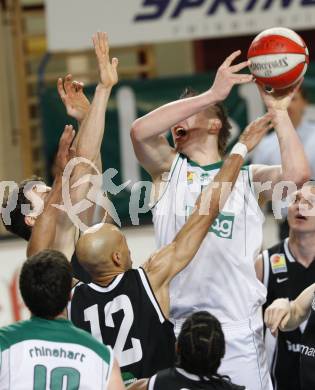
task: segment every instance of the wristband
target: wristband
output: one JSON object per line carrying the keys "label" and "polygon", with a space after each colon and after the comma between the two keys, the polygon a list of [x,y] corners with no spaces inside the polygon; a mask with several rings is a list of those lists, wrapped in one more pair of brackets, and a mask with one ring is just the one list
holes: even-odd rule
{"label": "wristband", "polygon": [[244,159],[248,152],[246,145],[240,142],[237,142],[233,147],[230,153],[231,154],[236,154],[240,155]]}

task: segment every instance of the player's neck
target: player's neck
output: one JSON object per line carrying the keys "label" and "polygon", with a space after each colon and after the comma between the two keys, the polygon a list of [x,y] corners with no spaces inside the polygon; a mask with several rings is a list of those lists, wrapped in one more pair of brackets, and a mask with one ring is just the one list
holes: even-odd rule
{"label": "player's neck", "polygon": [[217,140],[213,138],[209,137],[205,143],[196,145],[192,145],[186,149],[184,154],[191,160],[195,162],[201,166],[209,165],[217,162],[222,160],[218,149]]}
{"label": "player's neck", "polygon": [[289,243],[289,248],[293,255],[296,260],[304,266],[307,267],[314,261],[315,257],[315,237],[314,233],[298,233],[291,231],[290,233],[289,240],[288,245]]}
{"label": "player's neck", "polygon": [[115,278],[124,272],[125,271],[119,270],[120,271],[115,270],[115,271],[108,272],[100,274],[100,275],[95,276],[94,275],[92,279],[93,283],[97,284],[103,287],[107,287]]}

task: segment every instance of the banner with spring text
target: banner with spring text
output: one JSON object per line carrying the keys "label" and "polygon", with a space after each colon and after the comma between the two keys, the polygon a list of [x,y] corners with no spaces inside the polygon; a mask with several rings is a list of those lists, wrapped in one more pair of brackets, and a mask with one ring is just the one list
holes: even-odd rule
{"label": "banner with spring text", "polygon": [[111,47],[134,45],[149,43],[219,37],[243,35],[251,35],[271,27],[280,26],[287,27],[297,30],[314,29],[315,21],[315,0],[150,0],[62,0],[45,0],[46,12],[48,45],[49,51],[80,50],[91,48],[91,36],[96,31],[107,31],[110,38]]}

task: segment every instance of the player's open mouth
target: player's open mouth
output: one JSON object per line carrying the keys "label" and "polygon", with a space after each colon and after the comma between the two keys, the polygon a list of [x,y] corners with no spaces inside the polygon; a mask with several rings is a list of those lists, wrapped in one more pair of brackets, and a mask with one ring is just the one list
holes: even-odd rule
{"label": "player's open mouth", "polygon": [[301,220],[307,220],[307,217],[304,216],[300,214],[297,214],[296,217],[296,219]]}
{"label": "player's open mouth", "polygon": [[177,127],[175,130],[175,141],[177,141],[181,139],[187,135],[187,130],[182,127]]}

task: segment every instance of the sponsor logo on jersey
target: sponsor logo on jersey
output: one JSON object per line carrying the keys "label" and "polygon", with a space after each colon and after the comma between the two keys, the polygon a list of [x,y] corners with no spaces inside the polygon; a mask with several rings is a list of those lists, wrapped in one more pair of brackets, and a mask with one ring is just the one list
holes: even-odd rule
{"label": "sponsor logo on jersey", "polygon": [[289,271],[287,269],[287,267],[285,257],[285,255],[283,254],[273,254],[270,259],[272,272],[275,274],[285,272]]}
{"label": "sponsor logo on jersey", "polygon": [[277,280],[277,284],[278,282],[279,284],[284,282],[288,280],[288,277],[283,278],[279,278],[279,277],[275,280]]}
{"label": "sponsor logo on jersey", "polygon": [[315,348],[313,347],[311,347],[301,344],[300,349],[301,354],[304,355],[311,357],[315,357]]}
{"label": "sponsor logo on jersey", "polygon": [[209,183],[209,173],[205,172],[204,172],[200,174],[200,181],[201,185],[204,185]]}
{"label": "sponsor logo on jersey", "polygon": [[209,230],[209,232],[213,232],[214,233],[219,237],[221,238],[232,239],[234,222],[235,217],[234,214],[230,213],[220,213],[214,222]]}
{"label": "sponsor logo on jersey", "polygon": [[187,171],[187,182],[188,184],[192,184],[194,180],[194,178],[196,175],[196,173],[191,171]]}
{"label": "sponsor logo on jersey", "polygon": [[300,352],[301,348],[301,344],[297,343],[292,343],[291,341],[287,340],[286,339],[287,349],[290,353],[291,352],[297,353]]}

